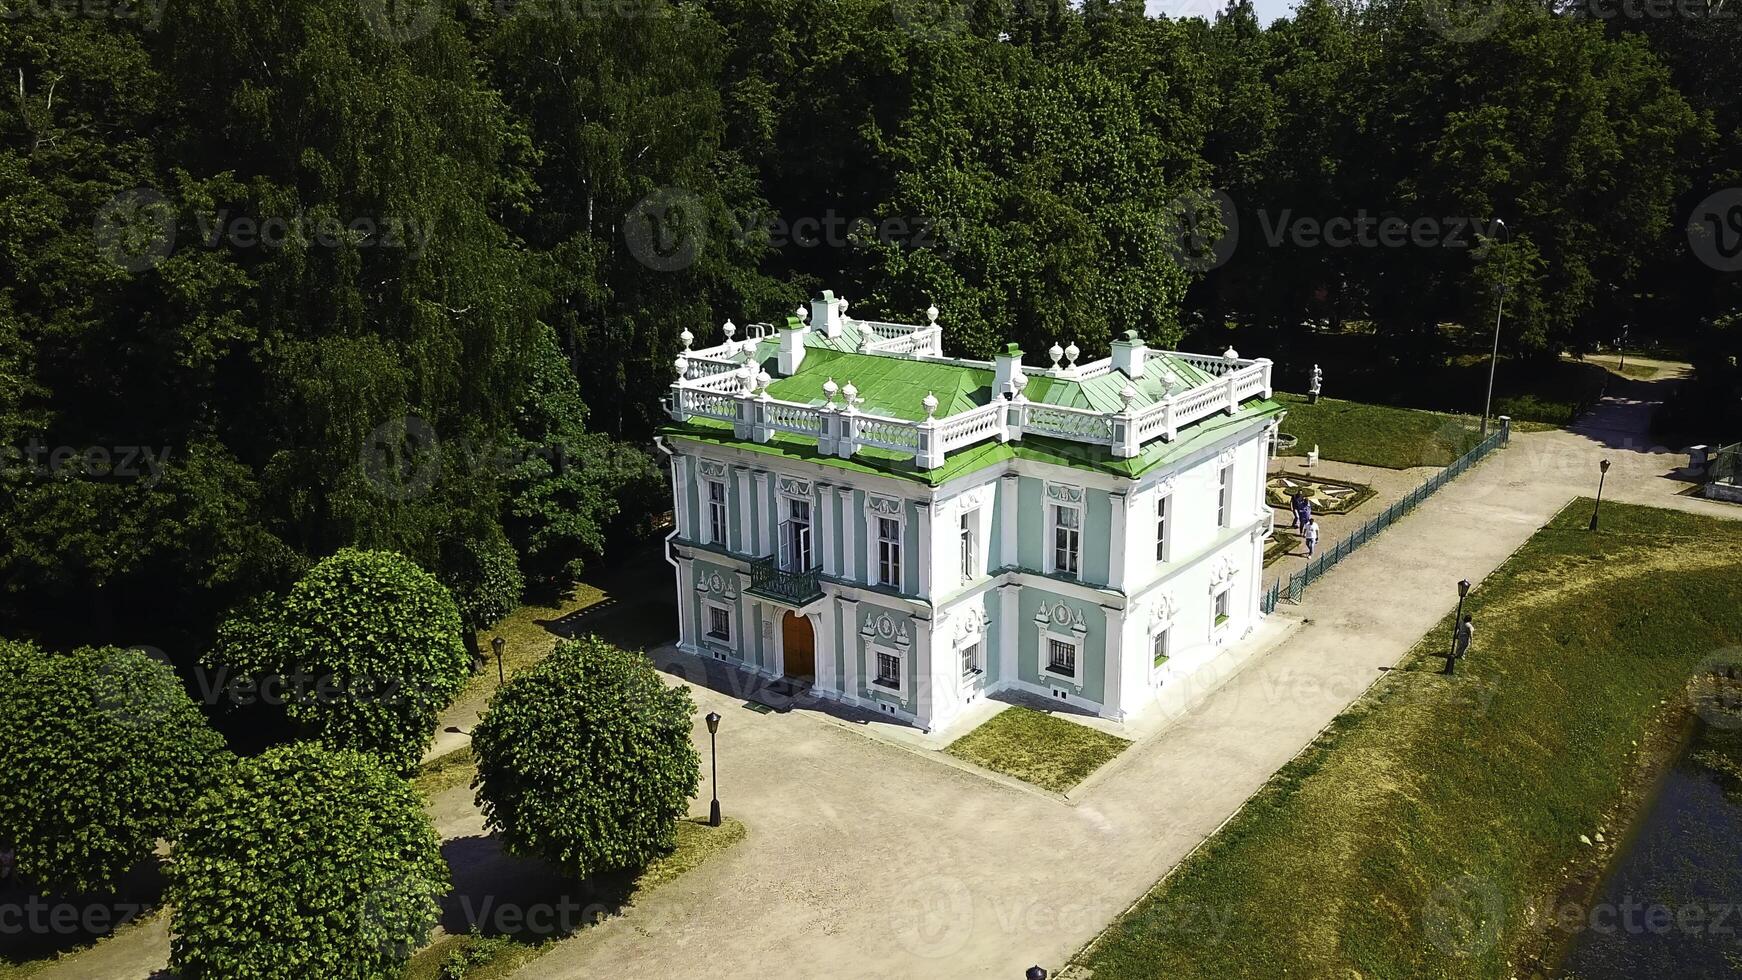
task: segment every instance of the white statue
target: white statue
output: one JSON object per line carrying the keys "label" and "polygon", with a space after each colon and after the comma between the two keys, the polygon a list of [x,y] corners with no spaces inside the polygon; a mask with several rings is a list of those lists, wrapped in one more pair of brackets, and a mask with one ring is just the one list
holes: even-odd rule
{"label": "white statue", "polygon": [[1323,372],[1319,364],[1314,364],[1308,390],[1310,403],[1316,403],[1319,399],[1322,387]]}

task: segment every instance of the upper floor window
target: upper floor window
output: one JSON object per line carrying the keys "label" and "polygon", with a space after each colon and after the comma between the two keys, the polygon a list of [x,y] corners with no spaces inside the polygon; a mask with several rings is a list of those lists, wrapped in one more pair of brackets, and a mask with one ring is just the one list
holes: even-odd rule
{"label": "upper floor window", "polygon": [[1078,576],[1081,539],[1081,513],[1078,508],[1061,505],[1053,505],[1053,572],[1074,578]]}
{"label": "upper floor window", "polygon": [[899,520],[880,516],[877,520],[877,544],[878,584],[897,589],[901,589],[901,526]]}
{"label": "upper floor window", "polygon": [[793,499],[788,501],[788,519],[782,527],[782,564],[785,569],[791,571],[806,571],[813,567],[811,523],[811,502]]}
{"label": "upper floor window", "polygon": [[706,484],[710,543],[723,545],[727,543],[727,499],[726,486],[722,481],[708,480]]}
{"label": "upper floor window", "polygon": [[1221,468],[1219,472],[1218,495],[1218,526],[1224,528],[1229,527],[1232,515],[1232,498],[1233,468],[1231,464]]}
{"label": "upper floor window", "polygon": [[1156,533],[1155,558],[1157,562],[1167,561],[1167,542],[1170,502],[1171,496],[1161,496],[1157,498],[1156,513]]}
{"label": "upper floor window", "polygon": [[971,581],[980,574],[977,542],[978,510],[963,513],[959,530],[961,577],[964,583]]}

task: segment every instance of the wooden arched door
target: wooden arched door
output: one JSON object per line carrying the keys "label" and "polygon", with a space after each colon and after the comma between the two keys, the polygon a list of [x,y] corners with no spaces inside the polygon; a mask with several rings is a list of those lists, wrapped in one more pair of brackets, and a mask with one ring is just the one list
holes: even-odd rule
{"label": "wooden arched door", "polygon": [[809,683],[815,683],[815,653],[814,632],[809,618],[787,611],[782,621],[784,672],[787,677]]}

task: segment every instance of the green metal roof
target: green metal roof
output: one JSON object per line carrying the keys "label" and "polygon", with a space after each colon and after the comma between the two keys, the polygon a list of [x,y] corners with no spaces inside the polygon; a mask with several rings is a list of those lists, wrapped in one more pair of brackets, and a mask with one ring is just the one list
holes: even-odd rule
{"label": "green metal roof", "polygon": [[1154,468],[1220,440],[1228,434],[1284,412],[1285,406],[1273,400],[1246,401],[1235,414],[1219,413],[1180,430],[1179,437],[1171,442],[1155,440],[1145,445],[1138,457],[1116,458],[1107,447],[1046,437],[1028,436],[1005,444],[992,439],[949,453],[944,465],[929,471],[918,469],[914,460],[898,453],[864,447],[849,459],[820,454],[813,439],[777,432],[766,445],[734,438],[731,423],[699,418],[662,427],[662,434],[824,464],[848,471],[892,476],[936,486],[954,478],[1016,457],[1133,479]]}

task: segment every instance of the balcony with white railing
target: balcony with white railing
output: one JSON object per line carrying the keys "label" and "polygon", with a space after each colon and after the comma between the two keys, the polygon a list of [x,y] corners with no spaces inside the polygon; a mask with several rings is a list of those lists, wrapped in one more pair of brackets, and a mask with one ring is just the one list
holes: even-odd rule
{"label": "balcony with white railing", "polygon": [[[804,403],[774,398],[768,388],[773,380],[755,359],[756,341],[734,342],[732,324],[726,323],[724,344],[703,350],[689,351],[689,332],[667,408],[675,422],[703,419],[731,423],[734,438],[766,444],[778,433],[815,441],[819,452],[847,459],[866,450],[911,460],[923,471],[942,466],[948,453],[987,441],[1018,441],[1029,435],[1104,447],[1116,458],[1136,457],[1151,440],[1176,440],[1183,428],[1221,413],[1234,414],[1246,400],[1271,396],[1271,363],[1268,359],[1240,359],[1232,350],[1221,357],[1166,351],[1141,351],[1139,358],[1169,357],[1196,369],[1210,380],[1169,391],[1165,396],[1139,405],[1139,392],[1128,383],[1121,393],[1122,408],[1108,411],[1029,401],[1022,393],[1029,375],[1087,382],[1118,371],[1111,358],[1078,366],[1074,344],[1068,352],[1053,346],[1051,369],[1013,365],[1011,382],[986,404],[939,418],[937,398],[928,394],[922,402],[925,418],[914,420],[867,412],[851,381],[837,388],[833,377],[819,384],[820,401]],[[860,353],[945,364],[982,372],[995,365],[942,357],[935,310],[930,323],[921,327],[850,320],[860,330]]]}

